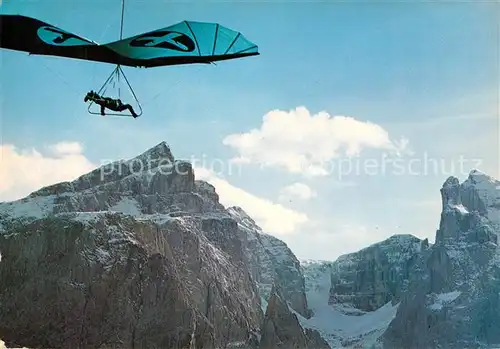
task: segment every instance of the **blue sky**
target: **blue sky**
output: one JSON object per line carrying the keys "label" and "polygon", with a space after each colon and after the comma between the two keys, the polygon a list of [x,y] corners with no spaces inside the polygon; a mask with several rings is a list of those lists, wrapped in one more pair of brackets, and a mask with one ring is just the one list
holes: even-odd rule
{"label": "blue sky", "polygon": [[[124,37],[189,20],[217,22],[241,32],[258,45],[262,55],[208,66],[196,65],[143,69],[123,68],[142,104],[144,114],[138,120],[102,117],[88,114],[83,98],[87,90],[98,89],[115,67],[111,65],[52,57],[33,56],[13,51],[1,50],[1,132],[4,158],[2,176],[10,177],[0,189],[0,200],[8,200],[28,194],[39,186],[77,175],[107,159],[130,158],[165,139],[178,158],[207,158],[206,166],[218,173],[200,170],[199,175],[215,184],[224,203],[241,205],[268,231],[284,240],[300,258],[332,259],[397,233],[410,233],[433,240],[440,213],[440,186],[451,173],[463,180],[472,166],[499,177],[498,79],[499,75],[498,4],[455,2],[308,2],[298,3],[248,2],[203,2],[126,1]],[[34,17],[100,43],[118,40],[121,1],[4,1],[0,12]],[[368,173],[365,169],[338,177],[339,161],[352,164],[370,160],[379,166],[384,151],[393,158],[399,149],[405,173],[391,167],[385,172]],[[50,153],[50,146],[64,141],[82,145],[82,154],[63,155]],[[409,173],[411,165],[425,158],[438,159],[446,168]],[[327,161],[333,172],[321,176],[305,169],[312,162]],[[39,171],[34,174],[19,176],[19,168],[36,157]],[[245,160],[237,174],[232,158]],[[222,171],[212,168],[215,160],[225,165]],[[468,159],[463,170],[458,167],[459,158]],[[330,118],[315,116],[320,112],[328,113]],[[39,157],[25,151],[38,150]],[[354,119],[334,118],[340,115]]]}

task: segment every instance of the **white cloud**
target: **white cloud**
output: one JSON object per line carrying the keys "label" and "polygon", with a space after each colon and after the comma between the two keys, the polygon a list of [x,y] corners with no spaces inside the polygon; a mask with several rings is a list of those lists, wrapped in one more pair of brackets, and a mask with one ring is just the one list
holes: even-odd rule
{"label": "white cloud", "polygon": [[318,195],[317,193],[307,185],[302,183],[296,182],[282,189],[281,192],[280,199],[281,201],[292,200],[296,198],[304,200],[308,200]]}
{"label": "white cloud", "polygon": [[245,133],[228,135],[223,141],[224,144],[234,148],[240,155],[232,160],[242,163],[254,163],[266,166],[279,166],[293,173],[300,173],[310,175],[328,175],[326,163],[341,156],[352,156],[359,155],[363,149],[378,149],[397,153],[407,150],[408,142],[405,138],[398,142],[391,140],[387,131],[377,124],[358,120],[352,117],[342,116],[331,116],[324,111],[313,116],[305,107],[300,107],[290,111],[273,110],[265,115],[260,129],[253,129]]}
{"label": "white cloud", "polygon": [[82,154],[83,147],[79,144],[74,142],[62,142],[49,146],[51,154],[45,155],[35,149],[21,150],[11,144],[1,145],[0,150],[1,154],[0,163],[0,201],[7,201],[19,199],[44,186],[50,185],[58,182],[71,180],[94,169],[97,166],[93,164]]}
{"label": "white cloud", "polygon": [[75,155],[80,154],[84,151],[82,145],[77,142],[60,142],[55,144],[48,147],[52,151],[55,156],[59,156],[65,154],[71,154]]}
{"label": "white cloud", "polygon": [[272,202],[266,199],[258,197],[242,189],[232,185],[225,180],[217,176],[212,172],[204,168],[195,168],[195,173],[197,178],[207,181],[215,187],[221,202],[225,206],[240,206],[261,226],[264,231],[278,235],[289,234],[295,232],[298,227],[308,221],[307,215],[293,210]]}

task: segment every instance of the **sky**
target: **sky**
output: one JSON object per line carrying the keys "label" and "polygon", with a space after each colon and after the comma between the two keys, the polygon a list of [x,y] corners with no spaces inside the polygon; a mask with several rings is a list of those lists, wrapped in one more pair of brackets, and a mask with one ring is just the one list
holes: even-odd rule
{"label": "sky", "polygon": [[[178,2],[153,0],[125,1],[123,38],[186,20],[216,22],[238,31],[258,45],[261,55],[206,65],[189,65],[146,69],[122,68],[142,105],[143,115],[137,119],[106,117],[89,114],[83,99],[87,91],[98,90],[115,67],[108,64],[28,54],[4,49],[0,53],[0,114],[1,120],[0,201],[16,200],[45,185],[72,179],[110,161],[131,158],[165,140],[177,158],[192,161],[198,178],[214,184],[224,206],[240,205],[265,231],[285,241],[298,258],[331,260],[397,234],[411,234],[434,241],[441,213],[440,187],[451,174],[463,181],[474,167],[499,179],[499,3],[489,2],[261,2]],[[100,43],[119,40],[121,1],[39,1],[3,0],[0,13],[30,16]]]}

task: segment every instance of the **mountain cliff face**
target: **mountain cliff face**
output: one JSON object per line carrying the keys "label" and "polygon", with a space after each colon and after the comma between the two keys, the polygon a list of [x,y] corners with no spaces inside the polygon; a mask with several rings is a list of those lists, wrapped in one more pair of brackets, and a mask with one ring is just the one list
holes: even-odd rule
{"label": "mountain cliff face", "polygon": [[284,242],[270,235],[264,233],[257,225],[254,220],[250,217],[239,207],[230,207],[228,210],[232,217],[237,220],[241,228],[247,235],[247,243],[245,252],[250,268],[252,276],[257,283],[260,295],[264,305],[266,304],[271,295],[271,291],[274,284],[278,285],[282,293],[282,297],[287,301],[291,308],[306,318],[310,317],[311,313],[307,303],[304,276],[300,268],[300,262]]}
{"label": "mountain cliff face", "polygon": [[376,310],[389,302],[398,303],[400,296],[406,289],[413,265],[418,258],[420,252],[429,247],[428,241],[423,241],[411,235],[395,235],[386,240],[368,247],[360,251],[339,257],[332,266],[332,275],[329,304],[337,304],[349,306],[366,312]]}
{"label": "mountain cliff face", "polygon": [[308,315],[301,271],[286,271],[285,265],[297,266],[296,257],[281,243],[262,233],[240,208],[225,209],[219,202],[215,188],[208,183],[196,180],[191,164],[174,158],[164,141],[134,159],[103,166],[70,182],[60,183],[43,188],[21,200],[0,204],[0,281],[0,337],[8,343],[30,347],[145,348],[161,347],[184,348],[256,348],[264,317],[261,300],[267,301],[270,294],[265,288],[275,283],[286,289],[283,298],[295,311]]}
{"label": "mountain cliff face", "polygon": [[259,349],[289,348],[304,349],[330,349],[328,343],[321,337],[317,331],[309,329],[303,330],[297,317],[289,308],[281,290],[281,286],[273,285],[271,291],[262,331],[263,334]]}
{"label": "mountain cliff face", "polygon": [[[314,315],[309,319],[298,317],[303,327],[317,330],[332,348],[371,348],[385,331],[395,316],[399,303],[392,304],[392,284],[387,283],[385,294],[388,301],[378,308],[367,311],[356,308],[357,304],[372,304],[377,299],[372,292],[363,292],[363,290],[372,290],[377,283],[373,280],[362,282],[355,275],[367,274],[362,268],[373,264],[373,254],[377,255],[381,261],[390,256],[396,267],[403,265],[402,261],[414,259],[406,253],[391,254],[387,251],[397,251],[395,241],[402,240],[410,243],[406,246],[414,246],[416,252],[420,249],[412,243],[418,243],[417,239],[411,236],[395,236],[387,240],[371,246],[358,252],[339,257],[335,262],[308,260],[302,261],[302,268],[305,278],[308,303]],[[392,271],[397,271],[399,275],[404,275],[402,271],[390,266],[383,266]],[[342,299],[342,302],[331,301],[333,295],[335,300]],[[378,280],[385,280],[378,275]],[[380,282],[380,287],[386,285]],[[339,287],[339,284],[346,287]]]}
{"label": "mountain cliff face", "polygon": [[382,341],[385,348],[425,348],[429,347],[452,348],[492,348],[500,346],[500,249],[498,244],[500,232],[500,182],[474,169],[466,181],[460,185],[458,178],[448,177],[441,190],[443,208],[439,229],[436,233],[436,244],[423,254],[413,270],[408,292],[404,296],[395,318],[384,335]]}
{"label": "mountain cliff face", "polygon": [[305,278],[308,303],[314,314],[310,319],[299,318],[304,327],[317,329],[331,346],[337,348],[383,348],[387,349],[406,348],[500,348],[500,250],[499,246],[500,224],[500,182],[474,169],[466,181],[460,185],[458,178],[451,177],[446,180],[441,191],[443,204],[440,224],[434,246],[411,235],[397,235],[354,253],[342,256],[333,262],[321,261],[303,261],[302,267]]}
{"label": "mountain cliff face", "polygon": [[0,337],[9,346],[64,348],[219,348],[265,349],[290,347],[303,349],[330,348],[499,348],[500,341],[500,182],[478,171],[472,171],[464,183],[453,177],[448,178],[441,189],[443,208],[434,246],[411,235],[397,235],[354,253],[342,256],[335,261],[299,261],[285,243],[267,234],[239,207],[223,208],[213,185],[197,180],[191,164],[174,158],[168,146],[163,142],[135,158],[101,167],[72,181],[43,188],[20,200],[0,204]]}

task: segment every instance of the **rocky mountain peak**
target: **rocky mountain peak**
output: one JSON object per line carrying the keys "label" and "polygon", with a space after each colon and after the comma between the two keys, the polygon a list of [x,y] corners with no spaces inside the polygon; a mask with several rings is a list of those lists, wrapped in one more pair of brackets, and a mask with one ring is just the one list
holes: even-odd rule
{"label": "rocky mountain peak", "polygon": [[488,182],[492,183],[499,182],[491,176],[482,171],[478,169],[472,169],[469,174],[468,179],[470,181],[475,183],[479,183]]}
{"label": "rocky mountain peak", "polygon": [[170,148],[164,140],[155,146],[147,150],[141,154],[133,158],[130,162],[139,162],[143,164],[150,164],[149,168],[154,168],[158,166],[167,165],[171,165],[176,161],[172,153]]}
{"label": "rocky mountain peak", "polygon": [[[11,280],[6,287],[0,288],[0,313],[9,315],[0,317],[0,338],[31,347],[40,346],[58,348],[73,346],[210,348],[227,347],[249,348],[255,346],[255,333],[262,327],[263,306],[269,299],[268,285],[278,284],[282,291],[282,301],[300,314],[308,315],[303,276],[296,255],[280,240],[264,233],[252,218],[240,207],[225,208],[220,202],[214,186],[196,179],[192,165],[186,161],[176,160],[166,142],[162,142],[131,159],[116,161],[102,166],[74,180],[45,187],[22,199],[0,204],[0,245],[2,256],[0,267],[0,280]],[[37,295],[36,301],[26,301],[34,291]],[[21,327],[31,334],[25,335],[19,331]],[[38,309],[52,309],[41,314]],[[52,337],[46,336],[48,326]]]}
{"label": "rocky mountain peak", "polygon": [[147,150],[139,156],[147,156],[159,158],[163,157],[164,158],[168,158],[173,161],[174,161],[174,157],[169,146],[166,141],[161,141],[161,142]]}
{"label": "rocky mountain peak", "polygon": [[[456,241],[462,237],[467,231],[474,230],[473,227],[479,227],[486,224],[495,230],[500,229],[500,181],[474,168],[469,174],[468,178],[462,183],[455,177],[450,177],[445,181],[441,190],[442,204],[442,210],[440,227],[436,235],[436,242],[442,242],[446,240]],[[493,241],[497,239],[491,234],[486,235],[492,235],[487,239]]]}
{"label": "rocky mountain peak", "polygon": [[446,179],[441,189],[442,205],[443,210],[447,209],[450,205],[452,206],[461,204],[460,199],[460,184],[459,179],[453,176],[451,176]]}
{"label": "rocky mountain peak", "polygon": [[495,348],[500,344],[500,250],[499,246],[500,226],[500,182],[481,171],[473,169],[462,184],[456,177],[449,177],[442,186],[441,193],[443,207],[439,228],[436,233],[436,243],[425,253],[421,254],[419,259],[411,271],[408,290],[403,297],[396,316],[383,336],[384,348],[418,348],[429,347],[452,348],[476,347]]}
{"label": "rocky mountain peak", "polygon": [[458,178],[454,176],[451,176],[447,178],[443,184],[443,188],[446,188],[452,186],[459,185],[460,183]]}
{"label": "rocky mountain peak", "polygon": [[500,181],[477,169],[473,169],[469,174],[467,179],[461,184],[458,178],[451,176],[445,181],[441,190],[443,202],[443,210],[452,205],[458,205],[462,204],[471,211],[477,211],[485,214],[488,207],[496,206],[497,209],[500,208]]}
{"label": "rocky mountain peak", "polygon": [[147,193],[151,194],[158,193],[164,194],[168,191],[192,191],[194,186],[194,172],[192,166],[189,162],[175,159],[167,143],[163,141],[139,155],[128,160],[120,160],[104,164],[88,173],[83,175],[72,181],[59,183],[42,188],[28,196],[33,197],[53,195],[60,195],[66,193],[84,192],[93,189],[104,190],[115,193],[120,192],[143,194]]}

